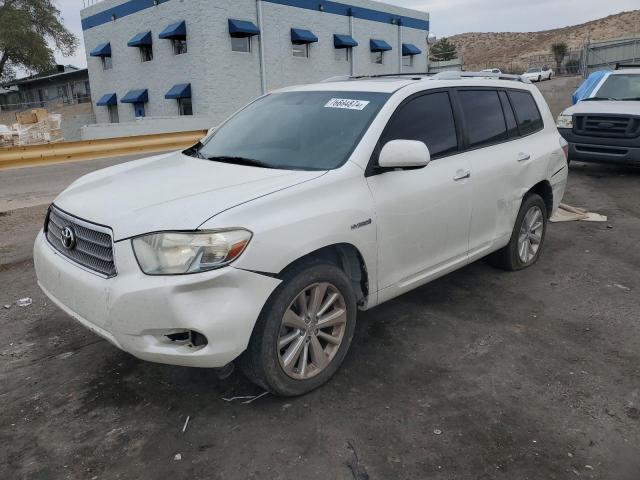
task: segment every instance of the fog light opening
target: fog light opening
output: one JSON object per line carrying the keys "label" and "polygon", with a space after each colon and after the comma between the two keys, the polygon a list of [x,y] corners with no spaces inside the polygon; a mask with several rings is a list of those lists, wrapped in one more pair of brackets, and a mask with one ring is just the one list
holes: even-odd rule
{"label": "fog light opening", "polygon": [[183,344],[194,347],[199,347],[207,345],[208,341],[206,337],[202,334],[198,332],[191,330],[164,335],[173,342]]}

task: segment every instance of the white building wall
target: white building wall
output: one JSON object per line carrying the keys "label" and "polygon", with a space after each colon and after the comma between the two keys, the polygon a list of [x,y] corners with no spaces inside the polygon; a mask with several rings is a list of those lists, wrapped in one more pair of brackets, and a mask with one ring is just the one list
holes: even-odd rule
{"label": "white building wall", "polygon": [[[204,119],[194,123],[215,125],[239,108],[261,94],[260,60],[259,47],[261,41],[265,42],[265,68],[267,91],[294,84],[315,82],[333,76],[350,74],[351,63],[336,61],[333,34],[349,34],[349,17],[318,11],[263,2],[263,23],[260,36],[252,37],[251,53],[232,52],[227,19],[248,20],[258,25],[256,0],[188,0],[170,0],[143,10],[85,30],[84,36],[92,93],[95,103],[104,93],[117,93],[120,123],[134,122],[130,131],[151,134],[155,123],[148,117],[163,117],[162,130],[166,131],[167,118],[178,115],[177,101],[163,98],[165,94],[174,84],[191,83],[194,116]],[[401,47],[398,42],[398,26],[355,18],[353,35],[360,45],[353,49],[356,74],[385,73],[397,72]],[[168,25],[182,20],[186,21],[188,52],[182,55],[173,55],[171,41],[159,39],[158,35]],[[319,43],[311,44],[311,58],[292,57],[290,28],[310,29],[319,39]],[[414,67],[403,71],[426,71],[427,31],[402,27],[403,42],[416,44],[424,53],[414,58]],[[146,120],[135,120],[132,104],[119,103],[128,90],[148,88],[149,100],[145,105]],[[347,0],[342,3],[428,20],[428,14],[366,0]],[[138,48],[126,44],[136,33],[152,31],[154,59],[149,62],[141,62]],[[386,40],[394,49],[386,53],[384,65],[373,65],[368,41],[372,38]],[[111,44],[113,68],[104,72],[100,58],[89,56],[89,52],[104,41]],[[123,0],[106,0],[81,11],[82,19],[123,3]],[[94,106],[97,124],[109,122],[107,108]],[[104,135],[94,126],[87,131],[87,138]],[[177,117],[175,131],[185,129]],[[114,131],[127,131],[127,126],[123,125]]]}

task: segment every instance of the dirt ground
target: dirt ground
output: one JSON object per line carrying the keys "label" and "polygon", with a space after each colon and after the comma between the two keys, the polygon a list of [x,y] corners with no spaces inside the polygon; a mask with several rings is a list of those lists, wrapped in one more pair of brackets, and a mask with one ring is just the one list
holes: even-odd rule
{"label": "dirt ground", "polygon": [[[597,479],[638,480],[640,471],[640,171],[580,164],[572,167],[566,201],[609,216],[609,222],[551,224],[543,257],[533,269],[509,274],[479,262],[359,316],[354,345],[342,369],[330,383],[303,398],[285,399],[267,395],[249,404],[222,399],[262,393],[237,372],[221,381],[213,371],[144,363],[118,350],[74,322],[47,300],[36,285],[31,254],[32,242],[43,220],[45,205],[0,213],[0,446],[0,479],[245,479],[250,478],[303,479]],[[16,299],[32,296],[32,306],[16,307]]]}

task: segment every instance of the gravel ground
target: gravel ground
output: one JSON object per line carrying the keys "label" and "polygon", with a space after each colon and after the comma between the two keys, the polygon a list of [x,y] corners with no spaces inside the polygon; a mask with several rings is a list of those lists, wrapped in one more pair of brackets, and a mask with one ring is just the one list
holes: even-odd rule
{"label": "gravel ground", "polygon": [[[640,247],[640,171],[580,164],[572,168],[565,202],[610,216],[607,223],[574,222],[551,225],[543,255],[536,267],[517,273],[504,273],[481,261],[359,316],[355,340],[344,366],[329,384],[302,398],[286,399],[266,395],[249,404],[222,398],[262,393],[237,372],[222,381],[211,371],[144,363],[118,350],[75,323],[47,300],[35,284],[31,248],[47,207],[42,205],[0,213],[0,326],[4,332],[0,345],[0,479],[112,479],[181,478],[198,479],[295,478],[370,479],[600,479],[633,480],[640,478]],[[21,297],[33,297],[33,305],[20,308],[13,303]]]}

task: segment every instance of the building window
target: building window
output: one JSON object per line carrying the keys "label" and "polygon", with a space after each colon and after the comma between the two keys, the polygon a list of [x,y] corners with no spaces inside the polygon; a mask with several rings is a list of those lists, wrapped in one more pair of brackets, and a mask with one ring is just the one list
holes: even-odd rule
{"label": "building window", "polygon": [[188,116],[193,115],[192,104],[191,98],[180,98],[178,99],[177,99],[179,111],[179,115],[184,116]]}
{"label": "building window", "polygon": [[108,108],[109,120],[110,123],[119,123],[119,118],[118,109],[117,105],[108,105],[107,108]]}
{"label": "building window", "polygon": [[309,48],[309,44],[293,44],[292,47],[292,53],[294,57],[304,57],[308,58],[310,49]]}
{"label": "building window", "polygon": [[384,51],[378,51],[376,52],[372,52],[371,55],[371,59],[372,63],[377,64],[383,64],[384,55]]}
{"label": "building window", "polygon": [[143,62],[147,62],[153,60],[153,53],[152,46],[150,45],[142,45],[139,47],[141,60]]}
{"label": "building window", "polygon": [[413,55],[402,56],[402,65],[406,67],[413,67]]}
{"label": "building window", "polygon": [[101,58],[103,70],[109,70],[113,68],[112,59],[110,56],[102,56]]}
{"label": "building window", "polygon": [[251,37],[231,37],[231,43],[232,51],[240,52],[244,52],[246,53],[251,52]]}
{"label": "building window", "polygon": [[185,39],[175,38],[173,39],[172,40],[172,46],[174,55],[178,55],[182,54],[187,53],[187,40]]}
{"label": "building window", "polygon": [[140,118],[145,117],[145,108],[144,103],[140,102],[137,102],[133,103],[134,110],[134,114],[136,118]]}
{"label": "building window", "polygon": [[341,61],[348,62],[350,58],[350,53],[351,49],[349,48],[338,48],[340,49],[335,49],[335,60],[337,61]]}

